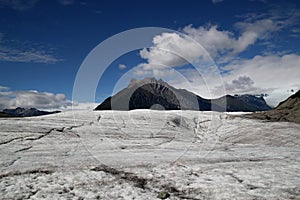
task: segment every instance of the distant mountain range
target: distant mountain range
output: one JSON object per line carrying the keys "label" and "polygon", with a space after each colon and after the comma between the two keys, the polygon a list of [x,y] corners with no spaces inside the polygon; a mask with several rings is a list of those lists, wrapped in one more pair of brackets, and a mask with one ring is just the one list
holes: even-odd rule
{"label": "distant mountain range", "polygon": [[264,112],[258,113],[254,113],[248,116],[252,118],[252,117],[265,120],[276,121],[287,121],[291,122],[300,123],[300,89],[298,92],[292,95],[284,101],[280,103],[277,107],[272,110],[271,110]]}
{"label": "distant mountain range", "polygon": [[263,111],[269,110],[272,108],[267,105],[262,95],[258,97],[253,95],[237,95],[233,96],[227,95],[217,99],[206,99],[184,89],[177,89],[171,86],[167,83],[161,80],[157,80],[154,78],[146,78],[138,81],[132,80],[128,87],[122,90],[115,95],[108,98],[95,108],[95,110],[122,110],[145,109],[158,109],[173,110],[193,110],[208,111],[212,110],[217,111],[246,111],[244,112]]}
{"label": "distant mountain range", "polygon": [[43,111],[33,108],[23,108],[19,107],[15,109],[5,109],[1,112],[0,113],[0,117],[27,117],[38,116],[52,114],[61,112],[59,111],[52,111],[54,112]]}

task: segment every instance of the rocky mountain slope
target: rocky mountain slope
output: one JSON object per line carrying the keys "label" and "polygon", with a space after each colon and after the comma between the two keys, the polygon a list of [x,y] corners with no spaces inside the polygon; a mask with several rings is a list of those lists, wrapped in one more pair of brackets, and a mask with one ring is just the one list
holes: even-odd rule
{"label": "rocky mountain slope", "polygon": [[288,98],[284,101],[280,103],[277,107],[272,110],[266,112],[258,113],[253,113],[253,114],[249,116],[252,117],[260,119],[275,121],[287,121],[291,122],[300,123],[300,89],[299,91]]}
{"label": "rocky mountain slope", "polygon": [[105,101],[95,108],[95,110],[122,110],[145,109],[158,109],[173,110],[193,110],[208,111],[212,110],[217,111],[262,111],[272,109],[266,103],[263,97],[258,97],[251,95],[231,96],[227,95],[217,99],[205,99],[193,93],[183,89],[177,89],[171,86],[167,83],[161,80],[157,80],[154,78],[147,78],[137,81],[132,81],[128,86],[115,95],[104,100]]}

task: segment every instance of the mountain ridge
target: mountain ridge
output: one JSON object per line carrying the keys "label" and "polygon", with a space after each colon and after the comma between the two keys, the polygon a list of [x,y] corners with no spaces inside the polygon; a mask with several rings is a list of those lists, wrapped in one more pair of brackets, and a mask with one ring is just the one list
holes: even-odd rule
{"label": "mountain ridge", "polygon": [[252,95],[236,97],[234,96],[228,95],[215,99],[205,99],[185,89],[178,89],[161,80],[157,80],[154,78],[146,78],[141,80],[137,80],[133,79],[128,86],[114,95],[109,97],[96,107],[94,110],[122,110],[145,109],[157,109],[158,104],[160,108],[162,107],[166,110],[193,110],[208,111],[212,110],[217,111],[240,111],[249,112],[269,110],[272,108],[267,105],[263,97],[258,98]]}
{"label": "mountain ridge", "polygon": [[42,111],[35,108],[26,108],[18,107],[14,109],[5,109],[2,111],[1,112],[1,117],[28,117],[37,116],[53,114],[58,113],[61,111],[56,111],[50,112],[46,111]]}

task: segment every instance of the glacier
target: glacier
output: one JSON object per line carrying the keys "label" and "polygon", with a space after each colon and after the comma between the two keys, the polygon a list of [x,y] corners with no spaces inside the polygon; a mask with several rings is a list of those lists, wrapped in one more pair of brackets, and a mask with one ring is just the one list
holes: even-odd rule
{"label": "glacier", "polygon": [[300,199],[300,125],[288,122],[267,122],[242,117],[243,113],[232,113],[188,111],[131,110],[133,111],[67,111],[52,115],[24,118],[0,118],[0,193],[1,199],[162,199],[162,193],[169,194],[165,198],[174,199]]}

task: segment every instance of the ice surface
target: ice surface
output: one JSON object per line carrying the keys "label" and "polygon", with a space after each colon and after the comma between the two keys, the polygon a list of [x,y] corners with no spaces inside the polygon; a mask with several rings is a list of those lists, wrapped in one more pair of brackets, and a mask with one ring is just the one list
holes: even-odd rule
{"label": "ice surface", "polygon": [[284,122],[266,122],[236,117],[231,113],[204,112],[190,111],[163,111],[136,110],[132,111],[69,111],[53,115],[27,118],[20,118],[0,119],[0,199],[7,199],[157,199],[159,192],[166,192],[170,194],[169,199],[300,199],[300,125]]}

